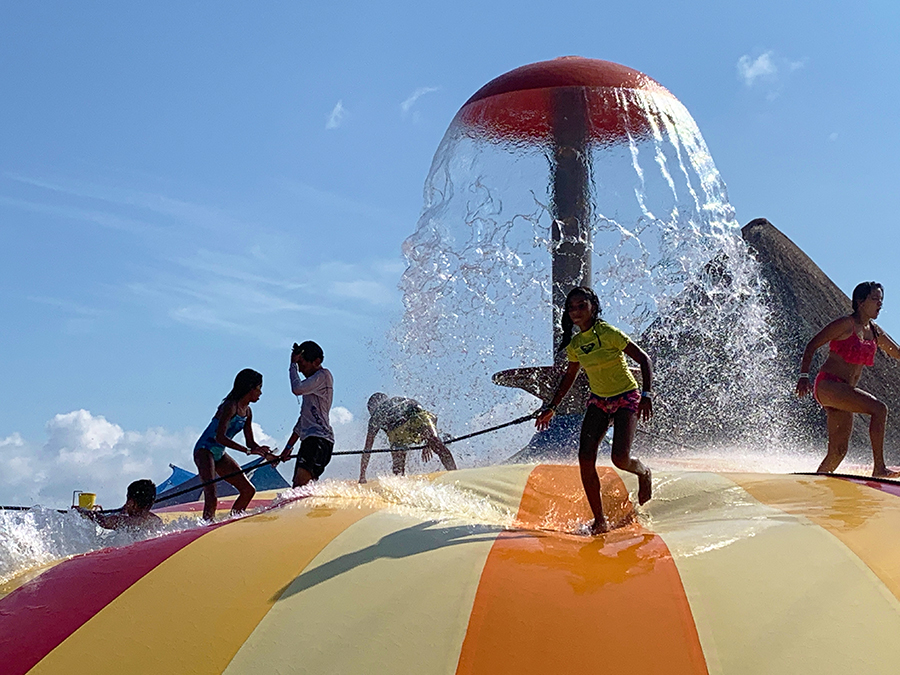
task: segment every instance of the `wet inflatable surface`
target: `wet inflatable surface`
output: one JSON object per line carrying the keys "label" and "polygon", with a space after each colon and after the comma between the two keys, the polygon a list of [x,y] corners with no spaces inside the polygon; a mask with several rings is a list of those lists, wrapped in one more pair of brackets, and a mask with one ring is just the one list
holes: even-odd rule
{"label": "wet inflatable surface", "polygon": [[[654,497],[634,519],[631,499],[638,487],[632,476],[601,466],[605,507],[612,520],[628,524],[595,539],[575,534],[590,518],[576,466],[520,465],[466,470],[404,480],[433,490],[437,501],[465,495],[485,516],[448,515],[448,509],[401,506],[376,484],[323,496],[284,498],[271,504],[274,493],[256,496],[265,507],[246,517],[70,558],[7,583],[0,599],[0,645],[4,673],[358,673],[799,673],[896,673],[900,650],[900,485],[820,476],[657,471]],[[188,504],[161,513],[170,518],[199,506]]]}

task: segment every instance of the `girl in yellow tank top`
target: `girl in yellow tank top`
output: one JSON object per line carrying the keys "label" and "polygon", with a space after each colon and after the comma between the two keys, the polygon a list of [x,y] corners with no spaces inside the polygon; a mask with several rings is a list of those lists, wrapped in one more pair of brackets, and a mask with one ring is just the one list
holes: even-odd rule
{"label": "girl in yellow tank top", "polygon": [[[596,463],[599,444],[612,422],[614,429],[611,458],[616,467],[637,475],[639,483],[638,503],[643,504],[652,497],[651,470],[630,455],[638,418],[648,421],[652,414],[652,366],[648,355],[623,332],[600,319],[599,301],[593,290],[587,287],[575,287],[567,296],[562,320],[563,342],[569,364],[561,382],[548,406],[541,411],[536,421],[537,430],[547,429],[557,407],[571,387],[580,369],[584,368],[589,380],[591,392],[581,430],[579,460],[582,482],[595,519],[590,530],[595,534],[609,531],[609,525],[604,515]],[[640,365],[644,389],[639,393],[638,385],[627,366],[626,354]],[[572,338],[574,326],[580,331]]]}

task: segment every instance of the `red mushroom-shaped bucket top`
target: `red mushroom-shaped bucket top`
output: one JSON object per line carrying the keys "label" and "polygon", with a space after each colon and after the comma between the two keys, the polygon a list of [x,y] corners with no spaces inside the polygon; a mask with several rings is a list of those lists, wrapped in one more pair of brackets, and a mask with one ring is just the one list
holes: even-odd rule
{"label": "red mushroom-shaped bucket top", "polygon": [[[495,140],[545,142],[554,139],[554,124],[570,113],[559,106],[569,106],[573,100],[581,101],[585,125],[585,141],[615,142],[631,135],[642,135],[649,130],[647,111],[628,90],[660,94],[674,98],[662,85],[641,72],[622,65],[602,60],[571,56],[522,66],[497,77],[478,90],[457,113],[456,122],[465,126],[469,132]],[[560,96],[561,90],[569,90],[566,96]]]}

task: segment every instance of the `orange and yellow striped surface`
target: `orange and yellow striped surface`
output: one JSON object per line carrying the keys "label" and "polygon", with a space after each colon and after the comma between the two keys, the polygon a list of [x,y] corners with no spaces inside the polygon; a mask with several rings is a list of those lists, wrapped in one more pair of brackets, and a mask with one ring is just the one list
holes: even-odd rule
{"label": "orange and yellow striped surface", "polygon": [[[117,549],[107,549],[68,559],[7,587],[0,601],[0,670],[11,675],[63,673],[517,673],[668,673],[896,673],[900,658],[900,486],[882,482],[818,476],[684,472],[656,472],[654,497],[633,522],[597,538],[570,533],[591,518],[575,465],[518,465],[465,470],[413,479],[451,487],[511,515],[508,523],[441,518],[423,509],[401,509],[376,499],[295,499],[232,521],[177,532]],[[630,475],[600,466],[605,508],[611,521],[628,522],[637,482]],[[169,509],[168,516],[194,508],[187,505]],[[265,504],[275,495],[258,495]]]}

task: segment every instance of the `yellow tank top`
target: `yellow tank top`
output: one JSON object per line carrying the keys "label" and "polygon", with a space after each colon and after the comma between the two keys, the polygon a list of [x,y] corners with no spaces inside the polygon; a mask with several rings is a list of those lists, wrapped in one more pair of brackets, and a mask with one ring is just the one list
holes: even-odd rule
{"label": "yellow tank top", "polygon": [[592,328],[574,336],[566,349],[568,361],[580,363],[588,377],[591,392],[603,398],[613,397],[638,388],[638,384],[628,368],[623,351],[630,341],[629,337],[623,332],[604,321],[597,321]]}

